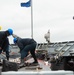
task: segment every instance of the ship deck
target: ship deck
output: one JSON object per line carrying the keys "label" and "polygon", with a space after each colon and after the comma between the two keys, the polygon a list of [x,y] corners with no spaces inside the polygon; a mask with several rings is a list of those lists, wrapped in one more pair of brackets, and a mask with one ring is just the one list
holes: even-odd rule
{"label": "ship deck", "polygon": [[[46,61],[40,60],[38,60],[39,63],[42,68],[43,69],[27,69],[24,67],[17,70],[19,71],[13,71],[1,72],[1,75],[74,75],[74,72],[72,71],[65,71],[63,70],[51,71],[50,66],[52,65],[44,62]],[[26,62],[30,62],[34,60],[32,59],[31,59]]]}

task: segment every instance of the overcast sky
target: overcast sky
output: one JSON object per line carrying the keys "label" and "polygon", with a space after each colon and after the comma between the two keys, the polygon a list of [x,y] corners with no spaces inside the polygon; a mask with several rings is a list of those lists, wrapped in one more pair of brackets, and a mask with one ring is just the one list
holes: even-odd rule
{"label": "overcast sky", "polygon": [[[74,22],[73,18],[74,14],[74,0],[32,0],[33,4],[32,2],[33,10],[33,37],[39,44],[40,42],[43,43],[47,41],[45,40],[44,36],[50,28],[50,41],[53,42],[58,42],[62,41],[60,42],[67,41],[74,41]],[[26,37],[31,38],[31,7],[25,8],[27,7],[22,7],[21,8],[20,3],[29,1],[27,0],[0,0],[0,26],[2,26],[2,30],[7,30],[8,28],[12,28],[14,30],[14,34],[17,34],[18,36],[26,38]],[[12,44],[12,35],[10,38],[11,41],[10,41]]]}

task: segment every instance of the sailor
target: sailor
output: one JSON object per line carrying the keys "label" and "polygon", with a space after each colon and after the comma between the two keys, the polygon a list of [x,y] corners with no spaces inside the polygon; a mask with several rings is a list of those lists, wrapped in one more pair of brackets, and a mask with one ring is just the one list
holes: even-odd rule
{"label": "sailor", "polygon": [[28,55],[29,51],[34,59],[34,62],[31,63],[39,65],[38,64],[38,63],[35,53],[35,51],[37,43],[34,39],[28,38],[14,38],[13,41],[16,45],[17,44],[20,49],[21,59],[21,63],[24,64],[25,63],[25,59]]}
{"label": "sailor", "polygon": [[6,57],[8,61],[9,59],[9,41],[8,36],[12,35],[13,34],[13,30],[11,29],[9,29],[5,31],[0,31],[0,55],[2,52],[6,52]]}

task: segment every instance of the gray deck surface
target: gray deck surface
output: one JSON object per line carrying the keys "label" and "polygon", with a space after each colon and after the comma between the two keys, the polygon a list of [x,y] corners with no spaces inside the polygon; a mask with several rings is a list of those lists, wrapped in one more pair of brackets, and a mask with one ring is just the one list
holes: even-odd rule
{"label": "gray deck surface", "polygon": [[[1,75],[74,75],[74,72],[72,71],[65,71],[63,70],[53,71],[52,72],[50,68],[51,64],[46,65],[45,63],[46,62],[42,60],[38,60],[38,61],[40,65],[43,69],[38,70],[40,69],[25,69],[25,67],[22,68],[17,71],[11,71],[5,72],[1,72]],[[30,59],[26,62],[33,62],[33,59]]]}
{"label": "gray deck surface", "polygon": [[[40,71],[51,71],[51,69],[50,69],[50,64],[48,65],[45,64],[45,61],[42,61],[42,60],[38,60],[39,63],[41,68],[42,67],[42,69],[39,69]],[[19,69],[19,71],[33,71],[33,70],[36,71],[36,69],[35,70],[34,69],[27,69],[24,67],[20,69]],[[28,60],[27,62],[32,62],[33,61],[33,59]],[[37,70],[38,70],[38,69]]]}

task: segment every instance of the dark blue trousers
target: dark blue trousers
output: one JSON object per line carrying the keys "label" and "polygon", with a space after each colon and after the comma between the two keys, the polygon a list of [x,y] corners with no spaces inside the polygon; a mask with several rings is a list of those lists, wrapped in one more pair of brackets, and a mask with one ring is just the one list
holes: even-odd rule
{"label": "dark blue trousers", "polygon": [[31,54],[35,61],[37,61],[35,53],[36,46],[37,44],[36,43],[32,43],[32,44],[25,46],[23,50],[20,51],[21,55],[21,59],[23,59],[27,56],[29,51],[30,51]]}
{"label": "dark blue trousers", "polygon": [[3,52],[1,51],[6,52],[6,56],[8,61],[9,59],[9,45],[4,49],[0,50],[0,54]]}

